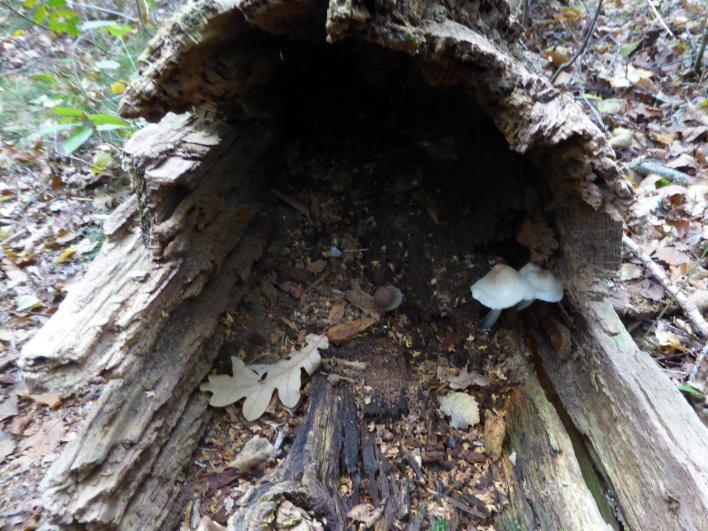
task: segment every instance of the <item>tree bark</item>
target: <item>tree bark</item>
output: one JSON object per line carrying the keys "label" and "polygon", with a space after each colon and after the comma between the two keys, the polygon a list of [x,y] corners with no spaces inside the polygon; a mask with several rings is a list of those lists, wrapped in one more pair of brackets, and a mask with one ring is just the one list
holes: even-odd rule
{"label": "tree bark", "polygon": [[632,529],[701,529],[708,518],[708,432],[695,413],[671,382],[664,376],[649,355],[639,350],[607,300],[593,301],[583,294],[575,297],[577,313],[572,314],[574,324],[571,352],[561,355],[544,339],[539,336],[538,350],[554,388],[578,429],[588,440],[597,465],[614,491],[626,522]]}
{"label": "tree bark", "polygon": [[514,390],[508,400],[506,421],[509,440],[509,452],[515,453],[515,462],[511,463],[507,453],[497,464],[495,472],[509,488],[507,506],[503,507],[496,523],[500,529],[537,529],[550,530],[587,529],[599,530],[612,528],[604,519],[584,479],[570,438],[555,408],[547,398],[537,378],[529,367],[526,376],[526,380],[518,390]]}
{"label": "tree bark", "polygon": [[[369,496],[375,505],[384,504],[382,515],[373,528],[379,530],[391,529],[395,521],[406,516],[409,510],[409,481],[400,482],[393,473],[393,466],[381,453],[373,443],[366,427],[359,424],[354,396],[347,384],[332,386],[324,376],[316,376],[311,386],[308,412],[301,426],[288,456],[281,466],[263,481],[240,502],[241,508],[229,518],[228,528],[235,531],[249,531],[262,529],[274,521],[279,522],[283,515],[313,515],[325,523],[326,529],[343,530],[348,528],[347,512],[357,503],[362,477],[366,477]],[[344,472],[353,482],[352,496],[345,500],[338,492],[339,478]]]}

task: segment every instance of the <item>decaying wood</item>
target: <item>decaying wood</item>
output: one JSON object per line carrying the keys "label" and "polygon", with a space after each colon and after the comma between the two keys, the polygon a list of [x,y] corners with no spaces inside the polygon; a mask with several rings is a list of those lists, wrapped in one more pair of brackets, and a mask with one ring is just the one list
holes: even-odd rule
{"label": "decaying wood", "polygon": [[[317,42],[325,28],[327,41],[332,43],[355,39],[411,57],[413,68],[420,69],[433,87],[461,87],[490,117],[515,151],[528,154],[542,165],[551,180],[571,195],[555,199],[571,213],[583,205],[598,215],[598,223],[618,225],[615,231],[601,235],[587,233],[603,251],[602,255],[619,256],[621,231],[617,211],[631,195],[603,134],[570,98],[551,86],[540,74],[540,69],[529,63],[514,40],[520,30],[504,0],[494,0],[484,11],[475,3],[462,10],[439,3],[429,5],[414,0],[392,3],[371,3],[355,0],[351,2],[302,1],[290,3],[289,13],[293,20],[308,20],[307,30],[295,35]],[[194,105],[212,106],[224,113],[233,112],[233,98],[261,92],[272,77],[252,76],[245,80],[237,80],[239,68],[225,69],[204,61],[194,69],[194,57],[218,57],[228,61],[237,61],[260,53],[265,57],[251,65],[256,70],[272,68],[271,55],[262,51],[262,41],[252,44],[253,34],[261,34],[258,30],[280,35],[293,31],[289,19],[278,16],[285,2],[278,0],[267,2],[251,0],[231,1],[202,0],[191,10],[209,15],[191,20],[194,25],[184,29],[181,14],[163,31],[143,57],[144,68],[139,82],[131,86],[120,109],[128,116],[142,115],[157,119],[170,109],[177,112]],[[220,41],[212,36],[220,21],[227,16],[234,26],[227,39]],[[319,28],[313,23],[324,11],[328,11]],[[183,34],[197,34],[197,39],[178,38]],[[585,256],[580,243],[578,257]],[[577,264],[577,269],[588,264]]]}
{"label": "decaying wood", "polygon": [[[260,530],[268,527],[286,510],[292,515],[294,503],[301,514],[312,515],[325,521],[328,529],[339,530],[347,528],[347,512],[359,501],[359,489],[363,477],[367,478],[368,493],[375,507],[383,504],[382,516],[373,529],[390,530],[395,520],[404,517],[409,509],[408,491],[404,483],[399,485],[392,473],[392,466],[373,443],[369,434],[359,426],[353,394],[347,385],[332,386],[323,376],[316,376],[311,387],[308,411],[286,460],[240,502],[240,507],[228,521],[228,529],[242,531]],[[338,488],[340,475],[345,472],[352,482],[352,495],[347,500],[339,494]]]}
{"label": "decaying wood", "polygon": [[[131,528],[131,522],[140,521],[142,529],[158,529],[168,512],[166,506],[152,507],[156,494],[175,478],[195,447],[205,414],[206,403],[200,398],[185,406],[191,394],[208,372],[222,342],[219,320],[229,300],[239,296],[238,286],[248,281],[253,263],[263,251],[264,239],[258,232],[246,233],[258,207],[252,198],[258,185],[251,167],[269,143],[269,137],[250,127],[236,138],[232,129],[205,125],[194,118],[169,116],[159,125],[148,127],[133,138],[127,149],[137,157],[131,167],[139,195],[113,216],[106,225],[108,244],[42,331],[29,342],[22,353],[23,374],[31,388],[49,388],[71,394],[90,376],[100,374],[109,379],[80,432],[50,469],[42,484],[45,509],[60,523]],[[139,215],[143,232],[134,229]]]}
{"label": "decaying wood", "polygon": [[572,353],[568,359],[560,359],[545,341],[539,340],[539,354],[556,391],[579,431],[587,438],[596,457],[596,462],[607,481],[613,488],[626,522],[633,529],[702,529],[708,519],[708,431],[679,392],[661,372],[649,355],[640,351],[607,301],[591,301],[585,294],[576,300],[578,312],[572,314],[574,324]]}
{"label": "decaying wood", "polygon": [[508,504],[504,505],[496,523],[501,530],[533,529],[554,530],[587,529],[599,530],[611,528],[604,520],[593,497],[584,480],[570,439],[556,410],[546,397],[544,391],[535,375],[531,371],[527,371],[524,384],[509,396],[506,420],[509,439],[509,451],[515,454],[514,464],[505,455],[494,469],[504,483],[509,485]]}
{"label": "decaying wood", "polygon": [[[258,183],[253,179],[252,166],[268,144],[269,135],[251,128],[232,146],[235,130],[206,124],[191,117],[170,115],[158,126],[150,126],[136,134],[126,147],[138,193],[137,201],[131,200],[113,214],[106,224],[107,242],[79,284],[73,287],[55,315],[22,349],[20,363],[27,386],[33,390],[49,389],[66,394],[74,393],[86,379],[98,374],[121,377],[135,361],[145,356],[165,325],[165,319],[185,301],[199,294],[210,277],[236,243],[253,214],[247,194]],[[137,231],[138,217],[143,230]],[[239,186],[248,181],[249,187]]]}
{"label": "decaying wood", "polygon": [[687,297],[678,287],[673,284],[661,267],[657,264],[629,237],[624,234],[623,242],[633,255],[638,258],[651,274],[657,279],[669,296],[673,298],[680,306],[687,317],[695,329],[704,339],[708,340],[708,324],[692,300]]}
{"label": "decaying wood", "polygon": [[[263,238],[247,234],[222,265],[223,274],[214,277],[200,293],[182,304],[168,317],[157,341],[144,357],[134,359],[122,377],[110,379],[80,432],[50,469],[43,481],[43,500],[48,511],[59,521],[65,524],[105,525],[131,528],[122,520],[132,499],[131,513],[135,519],[150,512],[157,520],[143,520],[140,529],[157,529],[162,514],[149,507],[153,502],[149,493],[164,474],[164,466],[171,459],[188,459],[197,441],[188,431],[199,431],[198,425],[185,427],[186,435],[175,435],[171,443],[170,437],[182,414],[193,389],[204,379],[224,339],[218,321],[233,293],[237,298],[244,274],[263,250]],[[195,418],[200,406],[203,414],[207,404],[202,400],[194,403],[190,416]],[[170,445],[177,448],[183,445],[178,454],[168,456],[164,453]]]}
{"label": "decaying wood", "polygon": [[181,487],[180,481],[184,480],[184,470],[191,459],[192,454],[212,416],[207,408],[208,398],[202,393],[196,393],[191,398],[181,415],[179,421],[161,450],[147,478],[130,501],[121,520],[120,529],[131,530],[152,528],[159,529],[171,529],[175,528],[181,515],[180,499]]}

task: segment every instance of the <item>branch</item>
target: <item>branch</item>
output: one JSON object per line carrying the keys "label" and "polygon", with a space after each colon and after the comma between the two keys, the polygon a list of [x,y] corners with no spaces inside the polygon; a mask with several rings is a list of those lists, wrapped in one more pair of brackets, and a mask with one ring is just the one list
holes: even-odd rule
{"label": "branch", "polygon": [[697,74],[701,74],[703,58],[707,42],[708,42],[708,26],[706,26],[706,18],[704,18],[703,23],[704,28],[702,41],[694,62],[693,69]]}
{"label": "branch", "polygon": [[656,174],[680,185],[687,185],[690,175],[680,171],[669,168],[657,161],[649,160],[640,161],[634,160],[626,164],[627,168],[632,170],[641,175]]}
{"label": "branch", "polygon": [[73,5],[77,8],[82,8],[88,10],[92,10],[112,15],[123,18],[131,22],[138,22],[138,19],[122,12],[102,7],[89,4],[83,4],[74,2]]}
{"label": "branch", "polygon": [[708,339],[708,324],[705,320],[696,306],[679,288],[673,285],[663,269],[658,265],[627,235],[623,235],[623,243],[642,263],[647,269],[660,283],[668,294],[677,302],[684,312],[686,316],[691,322],[694,328],[703,338]]}
{"label": "branch", "polygon": [[583,43],[578,51],[567,61],[558,67],[549,80],[551,84],[553,84],[562,71],[576,62],[585,52],[592,36],[603,4],[603,0],[599,0],[598,5],[590,26],[587,32]]}
{"label": "branch", "polygon": [[708,342],[705,346],[697,356],[693,366],[689,375],[688,381],[689,383],[694,382],[697,376],[704,359],[708,354]]}
{"label": "branch", "polygon": [[652,0],[647,0],[647,2],[650,6],[654,14],[657,19],[662,25],[671,38],[674,39],[676,38],[666,23],[654,4],[653,4]]}

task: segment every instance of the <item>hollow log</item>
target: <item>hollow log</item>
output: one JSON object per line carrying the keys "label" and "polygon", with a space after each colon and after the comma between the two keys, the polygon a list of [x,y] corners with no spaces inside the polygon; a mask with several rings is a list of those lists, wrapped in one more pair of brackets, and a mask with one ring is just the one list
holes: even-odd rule
{"label": "hollow log", "polygon": [[[346,125],[366,104],[346,84],[354,79],[375,100],[399,95],[409,116],[420,117],[431,102],[453,102],[460,114],[478,112],[468,129],[480,129],[470,147],[481,161],[496,156],[505,175],[492,175],[486,185],[515,191],[498,204],[511,210],[535,194],[546,199],[533,208],[551,223],[559,253],[544,258],[564,278],[572,320],[565,329],[545,323],[534,341],[554,388],[575,425],[588,440],[595,463],[614,492],[627,525],[637,529],[701,529],[708,517],[708,433],[671,383],[634,344],[600,291],[587,289],[600,274],[610,274],[621,258],[622,214],[632,197],[603,135],[571,99],[547,83],[516,42],[520,30],[503,0],[456,4],[414,1],[384,2],[304,0],[201,0],[189,4],[162,29],[141,58],[141,75],[130,87],[121,106],[123,115],[158,122],[137,133],[126,147],[126,168],[133,180],[136,197],[116,211],[106,225],[107,243],[86,274],[41,331],[23,349],[19,365],[29,388],[70,394],[97,376],[108,380],[82,429],[43,479],[43,497],[49,517],[59,524],[154,529],[173,525],[168,504],[151,507],[152,499],[178,501],[180,463],[187,461],[206,421],[204,398],[193,394],[219,352],[225,330],[220,316],[241,297],[265,245],[268,213],[260,210],[266,168],[272,160],[286,158],[278,139],[308,119],[299,112],[303,99],[328,96],[321,112]],[[320,379],[314,381],[306,423],[284,465],[251,493],[252,506],[239,509],[230,522],[238,529],[283,510],[304,510],[342,524],[350,500],[342,500],[331,482],[343,470],[351,477],[369,476],[370,498],[389,493],[382,522],[391,523],[404,512],[406,487],[385,482],[388,466],[364,435],[355,436],[354,407],[346,386],[330,387]],[[560,424],[532,379],[513,400],[509,443],[520,460],[500,472],[510,488],[512,508],[498,525],[531,525],[533,513],[550,528],[605,527],[578,475],[578,468]],[[487,121],[502,134],[511,151],[486,151]],[[327,90],[328,82],[345,71],[337,86],[343,94]],[[564,492],[552,474],[567,478],[574,487]],[[471,133],[451,124],[451,135]],[[398,129],[409,125],[393,112]],[[536,169],[525,173],[520,157]],[[471,171],[469,180],[485,179]],[[343,448],[354,439],[358,448]],[[422,306],[424,294],[412,300]],[[360,450],[362,465],[352,455]]]}

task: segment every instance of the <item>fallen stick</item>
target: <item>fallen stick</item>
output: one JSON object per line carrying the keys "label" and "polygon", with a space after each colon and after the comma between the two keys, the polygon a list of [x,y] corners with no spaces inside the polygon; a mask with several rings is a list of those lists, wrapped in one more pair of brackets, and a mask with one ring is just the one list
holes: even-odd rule
{"label": "fallen stick", "polygon": [[575,63],[585,52],[587,48],[595,29],[598,18],[602,8],[603,0],[599,0],[594,16],[581,46],[569,60],[559,66],[549,79],[549,83],[553,84],[560,74],[564,70]]}
{"label": "fallen stick", "polygon": [[701,366],[704,359],[708,354],[708,342],[697,356],[693,366],[689,375],[688,382],[689,384],[695,381]]}
{"label": "fallen stick", "polygon": [[647,0],[647,2],[651,8],[655,17],[661,24],[665,30],[672,39],[677,39],[666,23],[656,7],[652,1],[653,0]]}
{"label": "fallen stick", "polygon": [[623,243],[642,263],[659,282],[670,296],[677,302],[691,322],[695,330],[704,338],[708,338],[708,324],[692,301],[677,287],[673,285],[663,269],[653,261],[651,257],[644,252],[629,236],[623,234]]}
{"label": "fallen stick", "polygon": [[680,185],[687,185],[690,175],[680,171],[669,168],[657,161],[649,160],[637,161],[635,160],[628,163],[627,167],[632,170],[641,175],[656,174]]}

